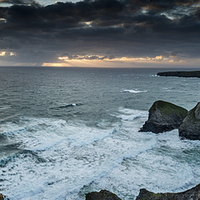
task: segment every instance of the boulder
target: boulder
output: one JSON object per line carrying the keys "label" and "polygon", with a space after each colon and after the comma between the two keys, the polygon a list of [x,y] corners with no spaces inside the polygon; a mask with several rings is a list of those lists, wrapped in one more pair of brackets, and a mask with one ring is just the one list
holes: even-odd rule
{"label": "boulder", "polygon": [[185,138],[195,140],[200,140],[200,102],[191,110],[190,110],[188,114],[185,119],[184,119],[182,124],[179,128],[179,136]]}
{"label": "boulder", "polygon": [[7,200],[9,199],[5,197],[7,196],[4,196],[4,195],[0,193],[0,200],[2,200],[7,199]]}
{"label": "boulder", "polygon": [[154,193],[149,191],[145,189],[141,189],[139,194],[136,199],[137,200],[200,200],[200,184],[184,192],[176,193]]}
{"label": "boulder", "polygon": [[86,194],[86,200],[121,200],[118,196],[106,190],[102,190],[99,192],[93,192]]}
{"label": "boulder", "polygon": [[186,116],[188,112],[187,110],[181,107],[168,102],[162,101],[161,100],[154,102],[154,103],[149,110],[149,115],[148,119],[140,130],[140,132],[146,132],[150,131],[154,133],[160,133],[178,128],[182,124],[183,120]]}

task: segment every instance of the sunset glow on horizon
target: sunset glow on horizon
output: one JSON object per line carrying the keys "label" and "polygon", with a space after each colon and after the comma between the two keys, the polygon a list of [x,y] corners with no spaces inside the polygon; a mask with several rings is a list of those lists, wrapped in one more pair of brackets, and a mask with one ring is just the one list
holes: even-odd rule
{"label": "sunset glow on horizon", "polygon": [[[149,64],[170,65],[168,66],[175,64],[178,66],[183,66],[183,67],[189,63],[193,65],[196,65],[200,60],[198,59],[194,60],[186,59],[180,59],[175,56],[165,57],[161,55],[154,57],[114,57],[110,58],[106,56],[92,55],[72,55],[68,56],[58,57],[59,60],[64,61],[66,62],[66,66],[71,66],[71,67],[75,66],[86,67],[118,67],[116,66],[123,67],[135,67],[139,66],[136,64],[142,64],[146,65],[147,68]],[[59,65],[57,66],[61,65],[63,64],[57,64]]]}
{"label": "sunset glow on horizon", "polygon": [[154,57],[116,57],[110,58],[106,56],[93,55],[83,56],[78,55],[71,58],[69,56],[59,57],[58,58],[59,60],[63,60],[67,62],[72,61],[85,61],[87,62],[96,60],[97,61],[101,61],[118,62],[147,62],[145,63],[154,62],[184,62],[184,60],[181,60],[175,57],[165,57],[161,55]]}

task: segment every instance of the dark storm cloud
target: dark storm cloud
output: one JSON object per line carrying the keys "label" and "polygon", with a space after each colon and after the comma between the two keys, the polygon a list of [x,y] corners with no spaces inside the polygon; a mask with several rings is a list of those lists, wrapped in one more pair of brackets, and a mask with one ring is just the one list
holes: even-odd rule
{"label": "dark storm cloud", "polygon": [[46,29],[45,23],[52,27],[53,23],[55,27],[60,24],[64,24],[63,25],[62,29],[64,26],[69,27],[71,23],[73,26],[71,27],[77,26],[82,27],[81,22],[100,19],[103,20],[107,20],[104,18],[112,19],[117,16],[123,10],[124,4],[115,0],[107,1],[100,0],[102,1],[97,1],[90,3],[83,2],[73,3],[61,3],[61,2],[51,5],[45,7],[35,6],[23,6],[15,5],[9,8],[7,8],[6,13],[4,8],[2,11],[2,17],[5,17],[7,19],[7,23],[23,26],[29,22],[30,24],[30,28],[41,28],[40,26],[43,22]]}
{"label": "dark storm cloud", "polygon": [[[194,0],[186,0],[182,1],[178,0],[112,0],[97,0],[93,1],[87,0],[74,3],[67,2],[65,3],[60,2],[50,5],[44,7],[33,1],[9,0],[2,0],[1,2],[13,3],[12,7],[0,7],[0,49],[4,50],[6,49],[15,50],[20,60],[21,55],[27,55],[21,57],[24,61],[32,56],[41,61],[47,62],[49,56],[56,57],[64,52],[71,52],[72,55],[79,55],[83,53],[89,53],[105,55],[109,50],[112,55],[121,56],[152,56],[168,54],[168,56],[175,55],[171,52],[176,52],[176,55],[182,55],[190,57],[198,57],[199,45],[194,45],[200,42],[199,36],[200,30],[200,9],[198,4],[200,1]],[[88,59],[95,59],[95,57],[88,57]],[[37,55],[33,52],[41,52]],[[29,51],[29,54],[24,53]]]}
{"label": "dark storm cloud", "polygon": [[8,5],[11,4],[16,5],[14,4],[21,5],[30,5],[28,6],[33,5],[38,5],[39,7],[39,5],[36,1],[32,0],[0,0],[0,5],[6,5],[4,4]]}
{"label": "dark storm cloud", "polygon": [[24,4],[24,2],[20,0],[0,0],[0,3],[4,3],[13,4]]}

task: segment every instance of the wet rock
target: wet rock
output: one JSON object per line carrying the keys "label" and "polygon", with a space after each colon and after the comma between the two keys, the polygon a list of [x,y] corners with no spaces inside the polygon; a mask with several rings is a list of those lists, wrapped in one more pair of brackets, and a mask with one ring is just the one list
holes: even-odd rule
{"label": "wet rock", "polygon": [[121,200],[118,196],[106,190],[102,190],[99,192],[93,192],[86,194],[86,200]]}
{"label": "wet rock", "polygon": [[0,193],[0,200],[4,200],[4,199],[8,200],[8,197],[7,199],[5,195],[4,197],[4,195]]}
{"label": "wet rock", "polygon": [[139,194],[136,199],[137,200],[200,200],[200,184],[196,186],[195,187],[184,192],[176,193],[154,193],[149,191],[145,189],[141,189]]}
{"label": "wet rock", "polygon": [[168,102],[162,101],[161,100],[154,102],[154,103],[149,110],[149,115],[148,119],[140,130],[140,132],[146,132],[150,131],[154,133],[160,133],[178,128],[182,124],[183,120],[186,116],[188,112],[187,110],[181,107]]}
{"label": "wet rock", "polygon": [[200,140],[200,102],[191,110],[190,110],[188,114],[185,119],[184,119],[182,124],[179,128],[179,136],[185,138],[195,140]]}

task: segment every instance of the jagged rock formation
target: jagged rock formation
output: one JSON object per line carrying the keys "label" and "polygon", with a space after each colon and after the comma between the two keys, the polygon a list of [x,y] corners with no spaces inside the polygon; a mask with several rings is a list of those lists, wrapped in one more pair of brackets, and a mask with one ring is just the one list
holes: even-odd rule
{"label": "jagged rock formation", "polygon": [[86,194],[86,200],[121,200],[118,196],[106,190],[102,190],[99,192],[93,192]]}
{"label": "jagged rock formation", "polygon": [[182,124],[179,128],[179,136],[185,138],[195,140],[200,140],[200,101],[193,109],[189,111],[189,112],[185,119],[184,119]]}
{"label": "jagged rock formation", "polygon": [[140,132],[146,132],[150,131],[154,133],[160,133],[178,128],[182,124],[183,120],[186,116],[188,112],[187,110],[181,107],[168,102],[162,101],[161,100],[154,102],[154,103],[149,110],[149,115],[148,119],[140,130]]}
{"label": "jagged rock formation", "polygon": [[149,191],[145,189],[141,189],[139,194],[136,199],[137,200],[200,200],[200,184],[184,192],[176,193],[154,193]]}
{"label": "jagged rock formation", "polygon": [[196,77],[200,78],[200,71],[172,71],[168,72],[161,72],[157,73],[157,75],[162,76],[169,76],[184,77]]}

